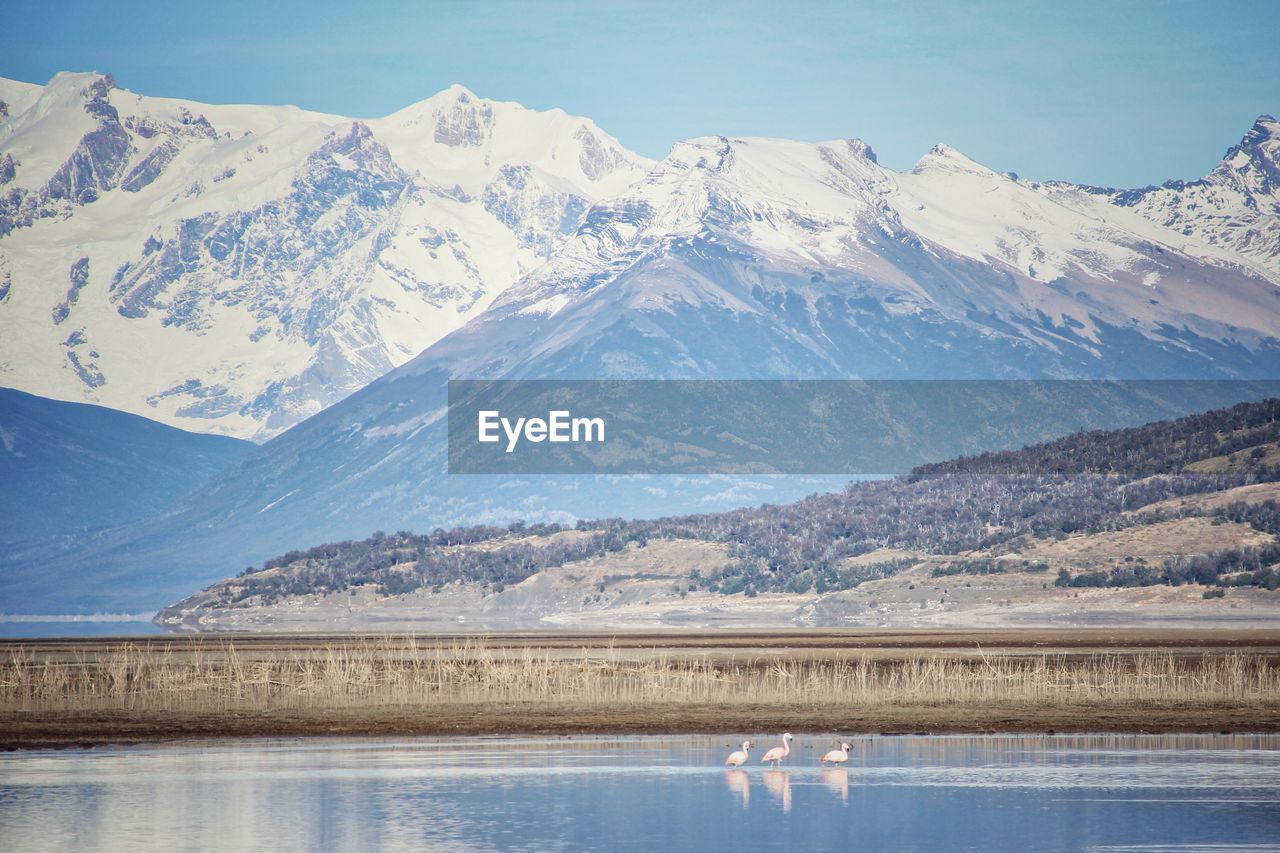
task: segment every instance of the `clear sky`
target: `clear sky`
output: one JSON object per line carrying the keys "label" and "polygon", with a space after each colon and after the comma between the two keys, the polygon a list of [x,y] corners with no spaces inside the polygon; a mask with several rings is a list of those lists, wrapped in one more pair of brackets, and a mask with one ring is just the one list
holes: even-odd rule
{"label": "clear sky", "polygon": [[1108,0],[1104,2],[778,2],[560,2],[412,3],[255,0],[251,2],[107,2],[103,0],[0,0],[0,75],[40,83],[59,70],[111,70],[123,87],[142,93],[212,102],[287,103],[348,116],[382,116],[458,81],[485,97],[589,116],[635,151],[659,158],[679,139],[712,134],[780,136],[810,140],[860,136],[893,168],[907,168],[935,142],[946,142],[991,167],[1029,176],[1125,186],[1203,175],[1260,113],[1280,114],[1280,1]]}

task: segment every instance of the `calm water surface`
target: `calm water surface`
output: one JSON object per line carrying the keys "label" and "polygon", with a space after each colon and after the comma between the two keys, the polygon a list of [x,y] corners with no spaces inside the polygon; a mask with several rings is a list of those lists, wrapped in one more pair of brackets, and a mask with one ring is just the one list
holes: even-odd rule
{"label": "calm water surface", "polygon": [[0,638],[46,638],[79,637],[143,637],[164,633],[161,628],[147,621],[91,621],[87,620],[42,622],[38,621],[0,621]]}
{"label": "calm water surface", "polygon": [[18,753],[0,756],[0,848],[7,850],[577,850],[780,849],[795,850],[1280,850],[1280,736],[882,737],[857,739],[847,769],[821,769],[816,757],[831,745],[828,737],[798,737],[787,767],[774,771],[754,763],[745,770],[727,770],[719,764],[742,735],[732,736],[524,739],[297,740]]}

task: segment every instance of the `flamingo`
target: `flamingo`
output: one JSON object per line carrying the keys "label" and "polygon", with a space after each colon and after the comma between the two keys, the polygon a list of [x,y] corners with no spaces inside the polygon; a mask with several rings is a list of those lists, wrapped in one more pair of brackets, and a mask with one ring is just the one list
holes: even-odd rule
{"label": "flamingo", "polygon": [[773,748],[766,752],[762,759],[762,763],[771,763],[778,766],[782,760],[788,756],[790,751],[790,743],[794,738],[789,732],[782,735],[783,746]]}
{"label": "flamingo", "polygon": [[848,760],[848,752],[850,748],[850,744],[846,742],[842,742],[839,749],[832,750],[823,755],[820,760],[821,765],[829,762],[833,764],[841,764]]}
{"label": "flamingo", "polygon": [[730,754],[724,763],[726,766],[739,767],[748,761],[748,754],[752,744],[750,740],[746,740],[742,744],[740,749]]}

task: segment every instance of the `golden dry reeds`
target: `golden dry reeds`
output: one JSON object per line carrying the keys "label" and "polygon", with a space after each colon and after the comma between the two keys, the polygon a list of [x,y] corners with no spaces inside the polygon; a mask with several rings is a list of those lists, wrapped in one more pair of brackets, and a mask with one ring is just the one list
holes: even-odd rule
{"label": "golden dry reeds", "polygon": [[425,708],[474,703],[545,703],[604,708],[664,704],[735,704],[881,707],[899,705],[1060,707],[1077,705],[1140,706],[1151,703],[1274,707],[1280,697],[1280,666],[1266,656],[1241,653],[1185,655],[1166,653],[949,657],[918,655],[886,660],[863,654],[825,660],[734,658],[719,660],[693,655],[622,658],[608,649],[584,648],[579,656],[554,655],[547,650],[490,648],[479,642],[420,648],[412,641],[340,640],[304,653],[289,650],[248,658],[230,641],[177,650],[168,646],[120,645],[60,656],[13,648],[0,663],[0,711],[154,711],[195,712],[420,707]]}

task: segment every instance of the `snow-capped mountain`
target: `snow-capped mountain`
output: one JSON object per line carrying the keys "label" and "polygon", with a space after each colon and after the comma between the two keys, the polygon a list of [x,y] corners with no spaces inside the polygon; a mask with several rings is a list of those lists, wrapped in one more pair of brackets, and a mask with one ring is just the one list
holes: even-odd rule
{"label": "snow-capped mountain", "polygon": [[99,74],[60,74],[44,87],[0,79],[0,384],[51,397],[98,403],[190,429],[262,439],[276,434],[401,364],[484,308],[500,290],[545,260],[577,227],[590,205],[625,188],[650,166],[588,120],[481,99],[458,85],[383,119],[357,120],[285,107],[220,106],[135,95]]}
{"label": "snow-capped mountain", "polygon": [[[945,145],[933,148],[907,173],[881,167],[868,146],[857,140],[815,144],[776,140],[709,138],[682,143],[642,181],[592,209],[576,235],[551,260],[502,294],[491,309],[432,351],[438,356],[463,349],[474,356],[454,372],[517,376],[1100,377],[1280,376],[1280,271],[1251,241],[1234,243],[1209,235],[1217,218],[1188,200],[1181,230],[1153,222],[1118,193],[1028,182],[985,168]],[[1277,183],[1256,179],[1246,210],[1258,234],[1277,230]],[[1241,157],[1236,147],[1213,175],[1221,175]]]}
{"label": "snow-capped mountain", "polygon": [[1160,186],[1128,190],[1105,189],[1048,182],[1042,188],[1055,198],[1062,192],[1100,195],[1116,206],[1129,208],[1150,220],[1204,244],[1223,248],[1273,277],[1280,275],[1280,122],[1268,115],[1260,116],[1238,145],[1229,149],[1219,165],[1206,176],[1196,181],[1172,180]]}
{"label": "snow-capped mountain", "polygon": [[[189,591],[233,569],[293,548],[390,529],[509,520],[690,512],[737,504],[787,500],[821,487],[811,481],[633,480],[546,477],[505,482],[445,475],[445,403],[448,378],[526,377],[889,378],[1280,378],[1280,276],[1260,257],[1198,231],[1166,227],[1117,194],[1068,185],[1029,182],[985,168],[946,146],[937,146],[905,173],[881,167],[868,145],[855,140],[820,143],[714,137],[681,143],[642,179],[594,206],[549,260],[503,292],[490,307],[404,365],[263,446],[238,466],[150,523],[107,535],[80,553],[9,573],[14,584],[38,570],[74,574],[114,565],[155,602],[164,590]],[[1029,427],[1117,426],[1235,402],[1236,385],[1201,382],[1197,401],[1114,399],[1075,420]],[[1254,205],[1275,204],[1274,184],[1253,183]],[[1187,222],[1205,212],[1187,201]],[[1263,213],[1248,227],[1270,228]]]}

